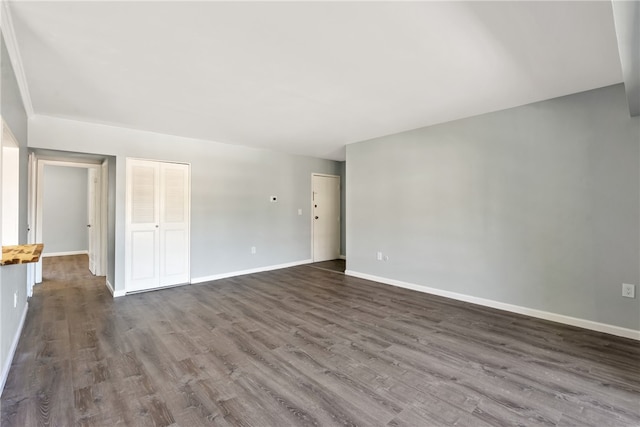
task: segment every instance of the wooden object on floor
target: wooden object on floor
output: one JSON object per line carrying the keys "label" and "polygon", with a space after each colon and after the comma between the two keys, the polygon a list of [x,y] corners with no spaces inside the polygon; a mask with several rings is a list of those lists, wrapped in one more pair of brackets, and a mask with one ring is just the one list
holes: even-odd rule
{"label": "wooden object on floor", "polygon": [[640,342],[384,285],[307,266],[296,267],[112,299],[101,278],[90,276],[86,256],[44,258],[44,283],[35,287],[24,329],[1,400],[2,427],[47,425],[124,426],[197,426],[201,425],[296,426],[362,425],[367,426],[609,426],[640,426]]}
{"label": "wooden object on floor", "polygon": [[26,263],[38,262],[43,250],[43,244],[22,244],[24,245],[2,246],[2,260],[0,265],[27,264]]}

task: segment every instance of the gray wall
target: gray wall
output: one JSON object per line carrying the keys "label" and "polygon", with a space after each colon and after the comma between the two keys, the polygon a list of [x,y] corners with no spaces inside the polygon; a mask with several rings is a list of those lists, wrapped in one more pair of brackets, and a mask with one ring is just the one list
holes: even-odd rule
{"label": "gray wall", "polygon": [[[125,164],[126,157],[130,157],[190,163],[192,183],[191,198],[191,277],[195,279],[256,268],[307,260],[311,258],[311,173],[340,174],[340,162],[317,159],[237,146],[42,116],[38,116],[29,121],[30,147],[115,156],[115,261],[114,282],[110,281],[116,290],[124,290]],[[278,195],[278,203],[269,203],[269,195]],[[251,256],[250,247],[257,246],[257,253]],[[303,209],[303,216],[296,215],[299,208]]]}
{"label": "gray wall", "polygon": [[[637,330],[640,326],[640,299],[621,298],[621,283],[640,284],[640,118],[630,118],[623,85],[619,85],[354,144],[347,145],[347,270]],[[376,252],[381,250],[390,260],[376,261]]]}
{"label": "gray wall", "polygon": [[88,169],[80,167],[70,167],[51,165],[45,165],[44,169],[43,190],[43,233],[44,253],[49,254],[68,252],[88,251],[88,234],[87,230],[88,218]]}
{"label": "gray wall", "polygon": [[[15,75],[10,61],[3,37],[1,43],[0,63],[1,69],[0,94],[0,114],[11,130],[20,148],[20,157],[19,222],[19,243],[26,243],[27,223],[27,129],[27,117],[20,96]],[[2,372],[0,379],[6,375],[5,366],[11,362],[8,358],[11,345],[17,332],[22,314],[27,304],[26,291],[26,266],[22,265],[0,266],[0,368]],[[13,298],[15,292],[17,296],[17,307],[13,308]]]}

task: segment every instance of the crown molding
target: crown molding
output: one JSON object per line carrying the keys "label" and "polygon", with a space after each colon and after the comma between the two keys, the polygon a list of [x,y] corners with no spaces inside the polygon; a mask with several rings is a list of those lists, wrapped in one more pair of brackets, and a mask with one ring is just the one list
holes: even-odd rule
{"label": "crown molding", "polygon": [[19,51],[8,1],[2,0],[0,12],[0,25],[11,63],[14,71],[26,114],[29,119],[34,115],[33,107],[21,56]]}

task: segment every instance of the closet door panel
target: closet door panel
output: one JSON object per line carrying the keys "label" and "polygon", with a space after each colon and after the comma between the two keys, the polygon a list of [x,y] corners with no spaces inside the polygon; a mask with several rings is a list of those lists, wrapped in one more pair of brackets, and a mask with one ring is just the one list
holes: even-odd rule
{"label": "closet door panel", "polygon": [[159,165],[153,162],[127,159],[127,191],[126,224],[126,258],[125,262],[126,286],[127,292],[131,292],[153,288],[158,286],[160,273],[159,256]]}
{"label": "closet door panel", "polygon": [[161,233],[160,239],[161,255],[160,265],[161,269],[160,278],[161,286],[165,286],[186,283],[190,281],[190,268],[189,261],[190,257],[189,236],[190,231],[189,222],[189,166],[184,164],[162,163],[160,171],[160,186],[161,192],[160,211]]}
{"label": "closet door panel", "polygon": [[189,165],[131,159],[127,159],[126,256],[126,292],[132,292],[179,284],[190,283],[190,208]]}

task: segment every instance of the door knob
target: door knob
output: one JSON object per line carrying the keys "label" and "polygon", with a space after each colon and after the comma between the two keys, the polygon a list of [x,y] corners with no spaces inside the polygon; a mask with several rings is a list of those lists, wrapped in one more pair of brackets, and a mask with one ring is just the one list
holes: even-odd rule
{"label": "door knob", "polygon": [[315,216],[316,221],[318,219],[320,218],[317,216]]}

